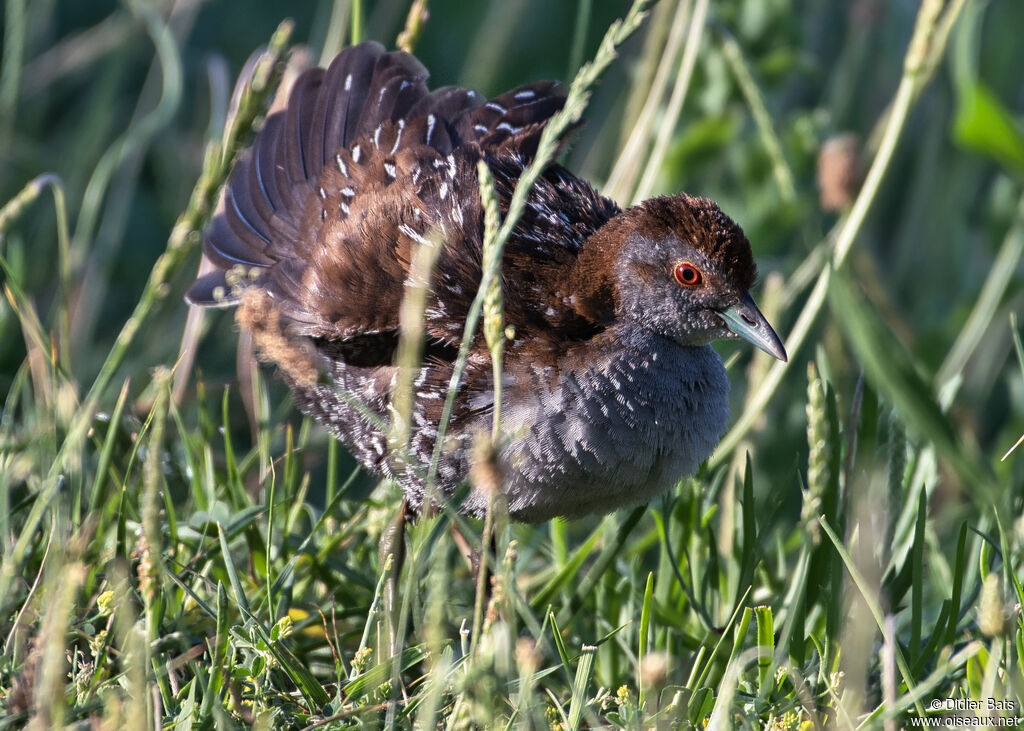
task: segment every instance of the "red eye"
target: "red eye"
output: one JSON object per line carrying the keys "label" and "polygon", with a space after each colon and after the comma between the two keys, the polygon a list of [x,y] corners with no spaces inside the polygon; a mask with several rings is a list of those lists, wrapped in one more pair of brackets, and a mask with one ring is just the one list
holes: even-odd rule
{"label": "red eye", "polygon": [[691,262],[682,262],[677,265],[674,270],[674,275],[677,282],[681,285],[688,287],[696,286],[701,283],[702,279],[701,272]]}

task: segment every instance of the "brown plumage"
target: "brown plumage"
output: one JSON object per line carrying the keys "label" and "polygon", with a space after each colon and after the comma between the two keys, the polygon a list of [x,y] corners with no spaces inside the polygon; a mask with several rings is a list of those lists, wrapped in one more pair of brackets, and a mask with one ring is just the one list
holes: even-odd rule
{"label": "brown plumage", "polygon": [[[313,69],[297,79],[285,111],[271,115],[249,150],[238,161],[205,241],[206,270],[188,294],[199,305],[241,304],[238,322],[251,333],[263,358],[277,364],[301,406],[347,444],[371,471],[398,480],[414,510],[422,504],[444,400],[466,317],[481,280],[482,211],[476,170],[481,158],[491,168],[503,212],[548,120],[564,103],[564,89],[552,81],[524,85],[490,100],[457,86],[428,91],[426,71],[414,57],[368,42],[342,51],[327,70]],[[781,358],[782,346],[748,296],[757,272],[744,232],[710,200],[683,195],[651,199],[624,211],[559,165],[550,165],[531,191],[525,212],[507,243],[502,264],[505,318],[516,334],[505,350],[503,468],[512,516],[526,521],[609,510],[648,499],[699,465],[711,451],[725,426],[727,381],[709,341],[738,333]],[[435,237],[443,242],[430,287],[424,359],[416,375],[410,463],[398,463],[388,454],[386,429],[352,404],[352,396],[386,422],[394,383],[399,311],[414,250]],[[494,387],[487,348],[476,336],[436,474],[441,494],[451,498],[467,475],[471,436],[490,423]],[[472,491],[459,507],[478,514],[486,499]]]}

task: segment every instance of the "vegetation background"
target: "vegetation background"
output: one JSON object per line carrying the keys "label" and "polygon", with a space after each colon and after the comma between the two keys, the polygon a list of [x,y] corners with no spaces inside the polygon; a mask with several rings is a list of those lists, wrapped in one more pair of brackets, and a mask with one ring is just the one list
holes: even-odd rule
{"label": "vegetation background", "polygon": [[[481,592],[442,515],[410,528],[403,572],[377,550],[398,507],[397,491],[359,476],[350,457],[290,406],[281,382],[237,359],[231,314],[190,317],[181,297],[198,264],[200,231],[231,159],[282,67],[263,64],[230,114],[231,86],[249,55],[269,42],[268,61],[296,43],[322,61],[356,37],[393,43],[409,17],[420,32],[405,37],[440,85],[458,82],[491,94],[539,77],[568,80],[598,51],[602,36],[629,4],[607,0],[418,3],[411,17],[407,0],[227,3],[219,0],[5,0],[0,65],[0,472],[0,727],[350,727],[895,728],[949,713],[1020,716],[1024,697],[1024,449],[1011,450],[1024,431],[1021,256],[1024,252],[1024,4],[1011,0],[660,0],[597,85],[567,162],[621,202],[682,189],[715,198],[746,229],[762,269],[758,300],[788,344],[788,366],[745,347],[722,344],[733,384],[733,428],[706,467],[648,508],[580,521],[500,527],[491,590]],[[461,532],[480,549],[481,524],[460,519]]]}

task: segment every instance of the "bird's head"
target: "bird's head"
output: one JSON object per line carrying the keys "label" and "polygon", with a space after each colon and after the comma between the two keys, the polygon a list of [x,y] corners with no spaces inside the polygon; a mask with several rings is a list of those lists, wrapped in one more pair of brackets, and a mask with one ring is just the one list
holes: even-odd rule
{"label": "bird's head", "polygon": [[708,199],[683,194],[650,199],[618,214],[595,234],[590,256],[581,257],[582,274],[588,266],[602,269],[603,289],[613,302],[615,317],[686,345],[704,345],[716,339],[741,337],[780,360],[787,358],[782,342],[754,303],[749,291],[758,277],[750,245],[741,228]]}

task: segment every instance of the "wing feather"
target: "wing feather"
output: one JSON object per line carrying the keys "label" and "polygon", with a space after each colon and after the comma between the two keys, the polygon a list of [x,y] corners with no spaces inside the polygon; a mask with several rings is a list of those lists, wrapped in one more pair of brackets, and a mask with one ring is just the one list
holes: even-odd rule
{"label": "wing feather", "polygon": [[[445,242],[430,308],[430,334],[442,343],[458,343],[465,314],[481,276],[480,235],[481,216],[475,164],[483,157],[493,169],[504,208],[523,166],[531,160],[546,122],[565,104],[565,88],[555,81],[526,84],[488,100],[475,91],[453,86],[427,90],[427,71],[411,54],[388,52],[378,43],[365,43],[343,50],[326,69],[307,70],[295,81],[285,110],[269,116],[251,148],[239,157],[204,243],[209,265],[189,293],[190,302],[207,305],[230,304],[238,294],[228,290],[226,273],[238,265],[258,272],[245,278],[264,288],[281,304],[283,316],[304,334],[339,339],[395,330],[412,247],[440,233]],[[573,261],[583,239],[613,213],[589,186],[584,192],[596,203],[569,217],[555,213],[559,196],[581,192],[552,168],[539,183],[521,225],[509,241],[504,264],[508,295],[509,321],[526,330],[578,326],[564,304],[550,298],[558,278]]]}

